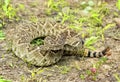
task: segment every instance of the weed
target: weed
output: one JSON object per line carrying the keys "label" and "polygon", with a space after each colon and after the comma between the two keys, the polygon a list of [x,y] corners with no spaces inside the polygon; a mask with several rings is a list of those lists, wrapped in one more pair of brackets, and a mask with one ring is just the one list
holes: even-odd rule
{"label": "weed", "polygon": [[81,79],[90,78],[93,80],[96,80],[97,79],[98,71],[98,70],[101,66],[102,65],[107,61],[107,58],[105,57],[101,57],[103,58],[100,58],[98,62],[92,65],[92,68],[89,69],[85,71],[87,72],[85,74],[81,74],[80,77]]}
{"label": "weed", "polygon": [[1,19],[0,22],[0,29],[2,29],[4,25],[4,23],[2,23]]}
{"label": "weed", "polygon": [[69,28],[71,28],[75,30],[81,32],[79,31],[83,31],[82,30],[81,26],[83,25],[71,24],[70,23]]}
{"label": "weed", "polygon": [[29,70],[30,74],[31,72],[31,77],[29,78],[34,79],[36,78],[36,69],[32,69],[34,70]]}
{"label": "weed", "polygon": [[56,0],[58,1],[52,0],[48,0],[47,5],[48,9],[47,10],[47,14],[49,15],[53,13],[61,11],[61,9],[68,5],[66,1],[64,0]]}
{"label": "weed", "polygon": [[31,21],[35,23],[39,20],[38,19],[36,16],[31,16],[30,18],[30,22]]}
{"label": "weed", "polygon": [[25,10],[25,6],[23,4],[19,4],[18,7],[17,11],[18,10]]}
{"label": "weed", "polygon": [[104,42],[104,39],[105,41],[104,36],[105,31],[115,26],[115,24],[108,24],[103,28],[97,28],[96,36],[97,35],[101,37]]}
{"label": "weed", "polygon": [[85,79],[85,75],[81,74],[80,77],[83,81]]}
{"label": "weed", "polygon": [[120,76],[119,78],[118,74],[114,74],[114,76],[117,80],[117,82],[120,82]]}
{"label": "weed", "polygon": [[107,58],[105,57],[101,57],[103,58],[100,58],[98,62],[94,64],[93,63],[93,68],[97,68],[96,69],[100,68],[101,65],[107,61]]}
{"label": "weed", "polygon": [[61,23],[63,24],[64,23],[67,21],[72,22],[74,21],[75,17],[72,13],[71,15],[71,11],[69,7],[66,7],[62,9],[62,12],[59,12],[57,16],[58,19],[62,19]]}
{"label": "weed", "polygon": [[[81,18],[74,16],[77,14],[78,14],[80,8],[72,10],[71,11],[70,7],[60,6],[62,7],[59,11],[59,8],[57,4],[55,4],[56,2],[53,0],[49,0],[48,5],[48,6],[51,10],[52,12],[52,10],[58,12],[58,15],[56,17],[57,19],[61,19],[61,21],[62,23],[69,22],[69,27],[73,29],[77,30],[81,32],[83,29],[82,27],[86,24],[87,27],[90,27],[86,29],[88,30],[86,30],[89,36],[90,37],[85,44],[85,47],[93,50],[96,49],[92,46],[91,45],[96,42],[97,42],[98,39],[102,38],[103,42],[104,40],[104,34],[105,30],[109,29],[109,28],[114,25],[110,24],[109,24],[103,28],[102,27],[103,20],[104,16],[109,14],[109,10],[110,9],[106,8],[106,4],[101,4],[98,8],[97,6],[94,10],[92,9],[95,5],[93,1],[91,0],[87,2],[83,1],[81,4],[83,11],[85,10],[86,11],[90,13],[91,14],[85,17],[79,17]],[[82,36],[85,37],[85,35],[88,35],[84,33],[82,33]],[[58,3],[61,2],[62,4],[62,1],[59,1]]]}
{"label": "weed", "polygon": [[89,19],[91,22],[88,24],[93,27],[99,25],[103,24],[102,23],[102,18],[104,17],[101,17],[99,13],[95,12],[91,12],[92,14]]}
{"label": "weed", "polygon": [[11,68],[15,68],[15,65],[13,63],[9,63],[9,65]]}
{"label": "weed", "polygon": [[[0,16],[0,29],[3,28],[3,27],[8,21],[19,20],[19,17],[17,15],[17,11],[21,8],[24,8],[22,6],[22,5],[19,6],[20,8],[16,8],[15,9],[11,3],[11,0],[0,0],[0,13],[1,11]],[[8,20],[7,21],[7,19],[8,19]]]}
{"label": "weed", "polygon": [[86,9],[88,7],[93,7],[95,4],[93,0],[89,0],[88,2],[84,1],[80,4],[82,7],[82,9]]}
{"label": "weed", "polygon": [[69,72],[71,68],[72,67],[62,66],[60,68],[60,72],[63,74],[65,74]]}
{"label": "weed", "polygon": [[86,70],[86,73],[88,76],[91,75],[91,70]]}
{"label": "weed", "polygon": [[0,77],[0,82],[12,82],[12,81],[4,79],[1,75]]}
{"label": "weed", "polygon": [[37,46],[45,44],[44,43],[44,39],[42,38],[37,38],[33,40],[32,39],[31,43],[33,46]]}
{"label": "weed", "polygon": [[25,76],[23,75],[20,76],[22,82],[25,81]]}
{"label": "weed", "polygon": [[44,72],[44,69],[39,69],[37,72],[37,74],[40,74]]}
{"label": "weed", "polygon": [[39,2],[35,1],[29,4],[31,5],[29,6],[33,7],[37,7],[38,3]]}
{"label": "weed", "polygon": [[100,58],[98,62],[94,64],[93,65],[91,69],[90,70],[89,76],[90,75],[92,75],[94,80],[96,80],[97,74],[98,74],[97,70],[101,67],[102,64],[103,66],[103,62],[104,64],[107,60],[107,58],[105,57],[101,57],[103,58]]}
{"label": "weed", "polygon": [[106,9],[106,4],[102,4],[101,6],[94,8],[94,10],[91,10],[90,13],[91,14],[88,18],[89,26],[92,27],[98,26],[102,25],[102,21],[103,17],[109,13],[109,9],[107,7]]}
{"label": "weed", "polygon": [[[31,79],[36,79],[38,74],[39,74],[43,73],[45,69],[39,68],[41,69],[37,69],[29,70],[31,74]],[[49,75],[48,74],[48,76],[49,76]]]}
{"label": "weed", "polygon": [[6,14],[4,15],[10,19],[14,18],[15,16],[16,18],[16,9],[14,8],[13,7],[10,3],[10,0],[4,0],[4,4],[2,6],[3,12]]}
{"label": "weed", "polygon": [[86,39],[84,46],[87,48],[94,50],[96,49],[92,46],[92,45],[97,42],[98,38],[99,37],[91,36],[90,38]]}
{"label": "weed", "polygon": [[5,35],[1,29],[0,31],[0,40],[1,40],[5,39]]}
{"label": "weed", "polygon": [[116,2],[116,6],[120,11],[120,0],[119,0]]}

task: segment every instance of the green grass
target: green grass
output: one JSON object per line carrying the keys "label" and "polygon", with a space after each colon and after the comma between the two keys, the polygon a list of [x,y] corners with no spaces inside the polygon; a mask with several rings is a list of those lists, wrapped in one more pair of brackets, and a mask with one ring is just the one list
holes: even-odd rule
{"label": "green grass", "polygon": [[55,12],[57,12],[61,11],[61,8],[66,7],[64,6],[68,5],[66,1],[64,0],[55,0],[57,1],[53,0],[48,0],[47,5],[48,9],[46,11],[47,14],[49,15]]}
{"label": "green grass", "polygon": [[[73,29],[79,31],[77,32],[81,32],[81,36],[85,39],[87,34],[89,38],[87,40],[85,44],[85,47],[91,49],[95,49],[92,45],[96,43],[98,40],[102,39],[103,42],[105,39],[104,35],[105,31],[114,26],[116,25],[114,24],[109,24],[103,27],[103,18],[108,15],[109,15],[110,12],[109,8],[108,8],[106,3],[102,4],[97,6],[93,0],[89,0],[88,2],[86,1],[82,1],[82,3],[78,3],[80,6],[76,8],[72,8],[71,10],[70,5],[71,4],[67,4],[67,1],[63,0],[56,0],[58,1],[52,0],[48,0],[47,4],[47,8],[46,12],[49,16],[53,16],[52,13],[56,13],[58,14],[54,15],[54,18],[61,21],[62,25],[63,24],[67,23],[69,27]],[[86,31],[84,32],[81,31],[86,28],[83,27],[86,26],[87,26]],[[79,12],[83,11],[83,13],[82,14]],[[84,16],[83,14],[87,14],[86,13],[88,14]],[[34,19],[33,17],[32,19]]]}
{"label": "green grass", "polygon": [[99,59],[98,62],[94,63],[93,64],[91,68],[86,70],[84,74],[80,74],[80,78],[84,80],[85,79],[90,78],[95,81],[96,81],[98,73],[100,73],[98,71],[101,66],[104,65],[107,60],[107,58],[105,57],[103,57]]}
{"label": "green grass", "polygon": [[12,82],[12,81],[4,79],[1,75],[0,77],[0,82]]}
{"label": "green grass", "polygon": [[114,74],[114,76],[117,80],[117,82],[120,82],[120,78],[118,74]]}
{"label": "green grass", "polygon": [[16,21],[20,19],[17,14],[18,11],[20,10],[24,10],[25,9],[24,6],[25,5],[19,4],[18,7],[15,8],[13,5],[12,3],[11,5],[11,0],[0,0],[0,28],[2,28],[7,22],[8,21],[12,21],[16,20]]}
{"label": "green grass", "polygon": [[[76,9],[77,8],[70,9],[70,7],[65,0],[60,0],[57,2],[53,0],[49,0],[47,4],[48,8],[48,10],[46,10],[50,12],[46,12],[50,15],[51,15],[52,12],[57,12],[58,14],[54,16],[55,19],[60,20],[62,24],[67,23],[68,25],[68,27],[73,28],[71,29],[77,30],[77,31],[82,33],[81,35],[84,39],[86,35],[90,35],[87,37],[89,37],[85,43],[85,47],[90,49],[95,50],[95,49],[92,45],[96,43],[98,40],[102,39],[103,42],[104,40],[104,35],[105,31],[114,26],[116,25],[114,24],[109,24],[103,27],[102,25],[103,23],[103,18],[107,15],[109,14],[109,10],[106,6],[106,4],[102,4],[99,6],[95,6],[94,2],[91,0],[88,2],[84,2],[84,0],[80,7]],[[87,16],[78,16],[81,8],[83,11],[85,8],[87,11],[89,15]],[[81,32],[84,28],[83,28],[86,23],[87,28],[86,28],[86,32]],[[33,17],[32,16],[32,21],[34,21],[37,19]],[[90,9],[86,9],[86,8],[90,7],[92,8]],[[37,42],[39,42],[38,40]]]}
{"label": "green grass", "polygon": [[60,73],[64,74],[68,73],[71,69],[71,67],[65,66],[61,66],[60,68],[59,66],[60,72]]}
{"label": "green grass", "polygon": [[44,37],[40,37],[42,38],[37,38],[31,41],[31,43],[33,46],[37,46],[45,44],[44,43]]}
{"label": "green grass", "polygon": [[116,5],[116,6],[118,9],[119,11],[120,9],[120,0],[117,0]]}
{"label": "green grass", "polygon": [[2,30],[0,30],[0,40],[6,39],[5,38],[5,36]]}
{"label": "green grass", "polygon": [[14,18],[16,15],[16,9],[10,4],[11,0],[4,0],[4,2],[2,6],[2,10],[3,10],[5,16],[10,19]]}

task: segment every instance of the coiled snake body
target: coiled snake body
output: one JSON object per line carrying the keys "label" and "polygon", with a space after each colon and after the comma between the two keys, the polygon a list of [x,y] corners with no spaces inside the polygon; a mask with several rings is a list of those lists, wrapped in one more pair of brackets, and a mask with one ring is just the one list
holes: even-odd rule
{"label": "coiled snake body", "polygon": [[[37,22],[25,21],[23,21],[19,23],[14,26],[16,28],[9,30],[6,34],[7,39],[12,43],[11,46],[12,50],[15,54],[17,56],[23,60],[37,66],[47,66],[55,63],[60,60],[63,55],[65,54],[69,54],[73,55],[73,54],[77,55],[90,56],[98,57],[101,56],[106,55],[106,51],[107,53],[108,49],[103,50],[102,52],[94,53],[93,53],[88,50],[87,51],[83,49],[83,41],[80,36],[77,32],[71,29],[64,25],[59,24],[61,23],[56,23],[55,21],[46,19],[44,20],[39,19]],[[34,39],[38,37],[45,37],[44,41],[44,45],[37,46],[33,46],[29,43]]]}

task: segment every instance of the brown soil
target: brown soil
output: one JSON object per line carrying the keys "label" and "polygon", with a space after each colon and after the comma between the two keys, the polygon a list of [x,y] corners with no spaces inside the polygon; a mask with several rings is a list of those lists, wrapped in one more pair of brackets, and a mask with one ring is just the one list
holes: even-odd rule
{"label": "brown soil", "polygon": [[[92,65],[99,61],[99,58],[84,58],[72,56],[64,56],[59,62],[54,65],[47,67],[36,67],[28,64],[24,62],[13,54],[11,51],[7,51],[6,44],[7,43],[3,40],[4,41],[0,41],[0,76],[2,76],[6,79],[8,79],[12,81],[13,82],[117,82],[116,77],[115,79],[115,74],[119,74],[117,75],[120,76],[120,37],[119,32],[120,34],[120,28],[117,28],[115,27],[110,29],[105,32],[105,38],[107,43],[111,48],[112,55],[108,57],[108,60],[100,66],[101,67],[97,70],[97,74],[94,80],[93,77],[95,75],[90,75],[90,76],[85,72],[89,69],[92,68]],[[22,11],[19,12],[19,16],[24,17],[22,18],[27,18],[31,15],[44,16],[44,3],[45,5],[44,0],[13,0],[13,1],[14,6],[16,6],[20,3],[25,5],[26,9],[26,12]],[[98,45],[98,50],[102,50],[104,48],[100,46],[105,44],[101,43],[103,42],[98,42],[99,46]],[[106,22],[107,20],[108,22],[112,21],[112,15],[109,16],[105,18],[108,18],[104,21]],[[114,10],[117,10],[111,7],[113,7],[113,2],[112,2],[108,5]],[[66,0],[68,1],[75,4],[75,2],[73,2],[78,0]],[[84,75],[85,79],[83,79],[82,80],[81,75]]]}

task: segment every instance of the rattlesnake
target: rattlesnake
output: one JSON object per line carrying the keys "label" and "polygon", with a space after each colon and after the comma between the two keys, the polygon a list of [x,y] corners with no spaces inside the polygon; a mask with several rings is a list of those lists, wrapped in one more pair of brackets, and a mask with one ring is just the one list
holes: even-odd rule
{"label": "rattlesnake", "polygon": [[[63,55],[65,54],[69,54],[74,55],[72,54],[79,55],[88,56],[92,56],[96,57],[106,55],[106,54],[109,50],[108,48],[104,50],[101,52],[97,53],[95,52],[93,53],[87,50],[84,50],[83,45],[83,41],[81,38],[79,33],[78,33],[74,30],[69,28],[65,25],[58,23],[55,21],[51,19],[43,19],[39,18],[37,22],[33,22],[26,20],[20,22],[15,24],[13,27],[16,27],[6,32],[6,38],[9,43],[9,45],[11,41],[11,46],[12,50],[15,54],[17,56],[23,60],[37,66],[47,66],[55,63],[60,60]],[[38,37],[45,37],[44,41],[44,45],[37,46],[33,46],[29,43],[34,39]]]}

